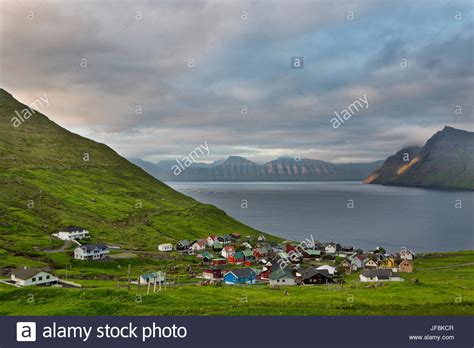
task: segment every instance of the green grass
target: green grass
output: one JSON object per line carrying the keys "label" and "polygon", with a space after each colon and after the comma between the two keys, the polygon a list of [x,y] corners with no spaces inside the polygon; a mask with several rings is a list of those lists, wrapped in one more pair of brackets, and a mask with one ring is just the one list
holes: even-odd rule
{"label": "green grass", "polygon": [[[36,113],[18,128],[13,127],[10,120],[18,111],[26,107],[0,88],[0,249],[8,251],[10,255],[32,259],[41,258],[40,250],[60,246],[61,242],[51,237],[51,234],[69,225],[78,225],[90,229],[93,242],[106,242],[116,244],[125,249],[140,250],[156,250],[159,243],[188,239],[202,238],[211,234],[225,234],[235,232],[256,237],[260,232],[242,224],[214,206],[202,204],[170,188],[120,156],[108,147],[65,130],[40,113]],[[1,267],[13,267],[20,264],[21,259],[8,258],[0,260]],[[84,154],[88,154],[89,160],[84,162]],[[280,239],[266,235],[271,241]]]}
{"label": "green grass", "polygon": [[[17,289],[0,285],[0,315],[7,315],[326,315],[330,316],[351,315],[474,315],[474,274],[472,266],[453,267],[449,269],[423,270],[417,269],[458,265],[474,260],[474,251],[451,253],[431,254],[415,260],[415,272],[411,274],[404,273],[405,283],[388,283],[376,288],[367,288],[367,283],[358,283],[356,274],[346,276],[346,282],[343,287],[339,285],[322,286],[288,287],[274,290],[265,285],[243,286],[206,286],[190,285],[167,288],[158,293],[146,294],[146,287],[141,287],[141,298],[137,294],[137,287],[133,285],[130,293],[126,291],[126,281],[125,272],[121,271],[120,285],[122,289],[116,289],[116,280],[98,279],[77,279],[85,288],[78,289],[32,288]],[[184,268],[188,260],[180,260]],[[143,266],[138,260],[134,268]],[[177,272],[182,275],[181,280],[187,280],[182,272]],[[413,278],[418,279],[418,283],[412,283]],[[101,272],[109,272],[101,268]],[[84,265],[84,269],[90,266]]]}

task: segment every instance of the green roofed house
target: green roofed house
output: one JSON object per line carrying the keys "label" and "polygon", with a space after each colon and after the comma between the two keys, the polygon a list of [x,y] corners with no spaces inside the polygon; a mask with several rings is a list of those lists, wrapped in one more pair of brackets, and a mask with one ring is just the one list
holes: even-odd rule
{"label": "green roofed house", "polygon": [[244,258],[244,262],[248,264],[249,263],[251,263],[255,261],[255,255],[254,257],[253,252],[251,249],[247,249],[243,251],[242,251]]}
{"label": "green roofed house", "polygon": [[303,255],[307,257],[316,257],[314,258],[321,256],[321,250],[317,250],[307,249],[308,250],[304,250]]}
{"label": "green roofed house", "polygon": [[190,248],[191,244],[188,240],[180,240],[176,245],[176,250],[182,250],[180,251],[187,250]]}
{"label": "green roofed house", "polygon": [[269,281],[271,286],[278,285],[291,286],[296,285],[295,277],[293,273],[289,267],[276,267],[278,268],[271,273]]}
{"label": "green roofed house", "polygon": [[156,282],[157,283],[161,283],[165,282],[166,278],[166,273],[160,271],[158,272],[152,272],[140,275],[140,284],[147,284],[151,283],[152,284]]}
{"label": "green roofed house", "polygon": [[214,242],[213,246],[213,250],[216,251],[221,251],[223,248],[223,243],[217,241],[215,242]]}
{"label": "green roofed house", "polygon": [[214,260],[214,255],[213,255],[206,251],[202,251],[195,257],[202,259],[203,262],[208,263],[212,261],[213,258]]}

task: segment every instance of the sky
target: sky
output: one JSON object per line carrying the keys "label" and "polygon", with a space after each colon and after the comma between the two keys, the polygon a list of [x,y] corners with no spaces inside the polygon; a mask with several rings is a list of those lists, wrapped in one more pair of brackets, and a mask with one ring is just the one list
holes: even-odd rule
{"label": "sky", "polygon": [[[211,154],[199,160],[208,162],[236,154],[261,163],[283,156],[319,159],[337,163],[382,160],[406,146],[420,145],[446,125],[474,131],[474,5],[469,1],[390,1],[386,0],[360,1],[263,1],[99,1],[87,0],[55,2],[35,1],[1,1],[0,6],[0,85],[23,103],[30,104],[46,93],[50,104],[38,110],[60,125],[76,133],[106,144],[127,158],[138,158],[152,162],[180,158],[207,142]],[[335,129],[331,120],[360,98],[367,100],[367,107],[359,107]],[[292,57],[303,57],[303,68],[292,68]]]}

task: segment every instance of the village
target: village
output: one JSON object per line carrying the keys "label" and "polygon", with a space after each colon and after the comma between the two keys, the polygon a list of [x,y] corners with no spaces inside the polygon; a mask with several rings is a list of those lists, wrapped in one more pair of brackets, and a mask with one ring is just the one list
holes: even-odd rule
{"label": "village", "polygon": [[[368,283],[367,287],[380,286],[387,282],[398,282],[405,281],[401,274],[413,272],[414,251],[404,248],[395,254],[388,253],[381,247],[365,251],[352,246],[348,246],[333,242],[320,243],[312,238],[298,243],[290,241],[275,242],[267,240],[263,234],[257,238],[243,237],[238,233],[222,235],[210,235],[205,238],[191,241],[182,239],[174,244],[166,243],[157,245],[158,253],[165,255],[174,253],[183,257],[195,259],[199,272],[193,272],[192,281],[185,283],[200,286],[219,285],[235,286],[250,285],[267,285],[274,289],[291,286],[313,286],[335,284],[344,284],[346,275],[357,274],[359,283]],[[82,243],[90,238],[90,231],[84,227],[69,226],[51,236],[68,243],[76,243],[71,256],[77,262],[92,262],[97,263],[111,261],[110,254],[118,251],[120,247],[103,243]],[[10,271],[10,279],[0,280],[0,282],[17,287],[31,286],[82,287],[77,282],[61,279],[49,268],[37,268],[21,267]],[[147,287],[147,292],[161,290],[162,286],[177,285],[172,276],[161,270],[151,269],[132,279],[130,265],[128,265],[128,288],[131,284]]]}

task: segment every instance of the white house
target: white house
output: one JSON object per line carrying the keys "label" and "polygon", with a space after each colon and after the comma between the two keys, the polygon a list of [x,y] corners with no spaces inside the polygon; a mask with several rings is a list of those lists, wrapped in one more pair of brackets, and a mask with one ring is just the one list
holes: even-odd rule
{"label": "white house", "polygon": [[412,251],[408,249],[404,248],[402,248],[400,252],[400,257],[403,259],[411,261],[415,258],[415,253]]}
{"label": "white house", "polygon": [[325,246],[325,252],[329,254],[335,254],[336,252],[336,245],[331,243]]}
{"label": "white house", "polygon": [[373,260],[369,259],[364,262],[364,267],[367,268],[377,268],[377,262],[376,264]]}
{"label": "white house", "polygon": [[390,269],[372,269],[368,270],[364,270],[360,273],[359,278],[361,282],[373,282],[394,281],[404,281],[404,279],[395,272],[394,272]]}
{"label": "white house", "polygon": [[191,248],[193,252],[197,252],[202,251],[206,249],[207,241],[208,240],[199,240],[192,244]]}
{"label": "white house", "polygon": [[221,253],[222,257],[226,258],[226,259],[228,258],[235,253],[235,248],[232,246],[226,246],[222,249]]}
{"label": "white house", "polygon": [[70,240],[74,240],[88,238],[89,236],[89,231],[84,228],[80,227],[71,226],[66,228],[65,229],[53,234],[53,236],[65,241]]}
{"label": "white house", "polygon": [[150,284],[159,283],[164,283],[166,280],[166,273],[159,271],[157,272],[153,272],[145,274],[140,275],[140,284],[145,284],[152,283]]}
{"label": "white house", "polygon": [[318,270],[327,270],[330,275],[334,275],[336,268],[328,265],[324,265],[316,268]]}
{"label": "white house", "polygon": [[209,247],[213,247],[217,240],[217,237],[215,235],[211,235],[209,236],[208,236],[207,240],[207,244]]}
{"label": "white house", "polygon": [[14,270],[11,274],[11,281],[20,286],[31,286],[36,285],[49,286],[58,283],[58,277],[55,276],[43,269],[29,268],[24,267]]}
{"label": "white house", "polygon": [[159,251],[166,252],[172,251],[173,249],[173,248],[172,244],[168,243],[164,244],[160,244],[158,247]]}
{"label": "white house", "polygon": [[296,285],[295,277],[289,267],[279,267],[271,273],[269,280],[269,284],[272,286],[276,285],[287,286],[292,286]]}
{"label": "white house", "polygon": [[75,259],[84,260],[96,260],[105,258],[109,252],[108,247],[104,244],[86,244],[81,246],[80,246],[75,249],[74,254]]}

